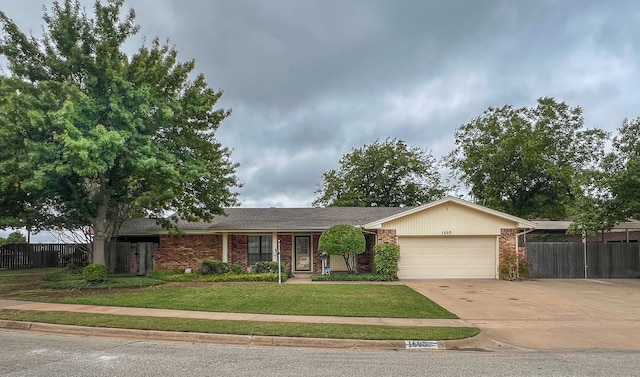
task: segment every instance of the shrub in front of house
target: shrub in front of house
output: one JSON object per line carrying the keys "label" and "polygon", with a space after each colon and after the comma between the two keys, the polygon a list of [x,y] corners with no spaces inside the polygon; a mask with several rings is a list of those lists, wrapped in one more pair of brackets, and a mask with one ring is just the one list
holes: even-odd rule
{"label": "shrub in front of house", "polygon": [[[272,261],[264,261],[260,262],[257,262],[254,266],[251,271],[254,273],[273,273],[277,274],[278,272],[278,262]],[[286,267],[283,263],[281,266],[281,272],[286,275]]]}
{"label": "shrub in front of house", "polygon": [[500,266],[499,264],[500,280],[520,280],[529,278],[530,274],[529,267],[529,261],[525,258],[518,258],[515,253],[512,253],[501,257]]}
{"label": "shrub in front of house", "polygon": [[105,265],[99,264],[90,264],[84,268],[82,272],[83,277],[87,282],[92,283],[96,283],[103,282],[106,278],[108,274],[108,269]]}
{"label": "shrub in front of house", "polygon": [[[185,273],[181,271],[174,272],[168,271],[154,271],[146,275],[149,277],[162,280],[166,282],[278,282],[279,278],[278,274],[274,273],[240,273],[236,274],[232,273],[222,274]],[[288,275],[284,274],[281,276],[282,281],[286,281]]]}
{"label": "shrub in front of house", "polygon": [[219,262],[211,260],[206,260],[202,262],[201,269],[200,273],[207,275],[216,274],[214,275],[225,274],[240,274],[242,271],[242,267],[237,264],[232,264],[225,262]]}
{"label": "shrub in front of house", "polygon": [[390,280],[397,279],[398,265],[400,258],[400,250],[398,246],[393,244],[384,243],[382,244],[378,244],[373,248],[374,260],[374,270],[376,274],[388,276]]}

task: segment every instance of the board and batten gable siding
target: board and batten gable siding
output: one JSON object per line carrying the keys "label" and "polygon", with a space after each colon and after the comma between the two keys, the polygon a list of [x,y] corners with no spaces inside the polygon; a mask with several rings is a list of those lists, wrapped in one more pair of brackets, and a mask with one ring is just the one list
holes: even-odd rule
{"label": "board and batten gable siding", "polygon": [[449,235],[453,236],[468,235],[493,235],[497,236],[501,234],[501,229],[517,228],[518,223],[452,202],[448,202],[440,205],[422,210],[381,224],[382,229],[395,229],[398,236],[438,236]]}

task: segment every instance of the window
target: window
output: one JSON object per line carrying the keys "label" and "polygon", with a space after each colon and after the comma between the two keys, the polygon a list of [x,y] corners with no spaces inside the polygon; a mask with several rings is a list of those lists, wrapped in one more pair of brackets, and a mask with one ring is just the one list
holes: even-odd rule
{"label": "window", "polygon": [[272,235],[265,236],[248,236],[248,265],[254,265],[258,262],[263,261],[272,261]]}

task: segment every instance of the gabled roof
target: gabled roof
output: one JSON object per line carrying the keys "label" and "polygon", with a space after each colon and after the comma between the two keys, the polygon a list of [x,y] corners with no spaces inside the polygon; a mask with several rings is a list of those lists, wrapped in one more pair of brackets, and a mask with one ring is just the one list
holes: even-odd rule
{"label": "gabled roof", "polygon": [[[323,231],[337,224],[346,224],[361,227],[370,222],[402,212],[406,211],[409,207],[326,207],[324,208],[229,208],[225,210],[227,216],[217,216],[209,222],[190,222],[180,221],[176,224],[179,229],[188,233],[206,233],[227,231],[231,232],[288,231]],[[121,235],[132,235],[157,234],[163,231],[162,227],[153,219],[133,219],[125,222],[119,233]]]}
{"label": "gabled roof", "polygon": [[412,214],[447,203],[452,202],[485,213],[517,223],[517,228],[530,229],[535,228],[536,224],[530,221],[495,210],[469,202],[459,198],[451,196],[444,197],[445,198],[416,207],[404,211],[366,224],[364,228],[371,229],[381,228],[383,223],[395,220]]}

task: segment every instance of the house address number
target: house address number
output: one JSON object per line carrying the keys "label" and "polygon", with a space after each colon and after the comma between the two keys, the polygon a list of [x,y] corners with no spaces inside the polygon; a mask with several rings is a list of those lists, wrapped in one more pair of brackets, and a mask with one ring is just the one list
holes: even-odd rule
{"label": "house address number", "polygon": [[452,231],[450,230],[444,230],[443,232],[442,230],[442,235],[451,235],[452,233]]}
{"label": "house address number", "polygon": [[438,349],[438,342],[436,341],[429,341],[411,340],[407,340],[406,339],[405,344],[406,349]]}

